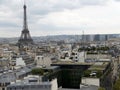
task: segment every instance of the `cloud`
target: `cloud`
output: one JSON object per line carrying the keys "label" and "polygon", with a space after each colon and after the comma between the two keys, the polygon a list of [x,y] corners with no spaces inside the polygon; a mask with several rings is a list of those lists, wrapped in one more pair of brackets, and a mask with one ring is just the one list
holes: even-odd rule
{"label": "cloud", "polygon": [[81,4],[84,5],[104,5],[109,1],[107,0],[80,0]]}
{"label": "cloud", "polygon": [[114,0],[116,1],[120,1],[120,0]]}
{"label": "cloud", "polygon": [[14,23],[8,22],[3,22],[1,23],[0,21],[0,27],[20,27]]}
{"label": "cloud", "polygon": [[[107,32],[108,33],[110,32],[111,34],[111,31],[112,30],[112,32],[114,32],[114,27],[117,31],[119,27],[120,28],[119,24],[120,22],[120,12],[118,12],[120,8],[118,4],[112,2],[112,4],[109,4],[108,8],[106,5],[105,7],[97,6],[94,8],[94,6],[92,7],[88,7],[90,8],[86,7],[81,9],[67,10],[65,10],[60,12],[56,12],[50,13],[41,19],[39,19],[38,24],[42,24],[54,26],[58,29],[70,31],[74,30],[74,31],[78,32],[78,29],[80,32],[82,28],[82,30],[86,29],[86,33],[98,33],[96,32],[101,33],[99,32],[104,33],[106,33],[105,31],[107,31]],[[107,30],[110,30],[108,29],[112,29],[108,32]],[[113,12],[114,10],[114,14]]]}
{"label": "cloud", "polygon": [[[120,3],[118,3],[114,0],[28,0],[27,3],[27,9],[28,23],[29,29],[31,33],[32,36],[48,35],[61,34],[80,34],[84,29],[85,33],[109,33],[118,32],[119,34],[120,24],[120,11],[119,13],[120,7]],[[10,37],[14,35],[15,36],[16,36],[20,35],[23,25],[23,1],[21,0],[0,0],[0,36],[8,36]],[[9,31],[8,32],[8,33],[5,32]]]}
{"label": "cloud", "polygon": [[30,7],[31,13],[34,14],[38,14],[43,15],[47,14],[51,12],[55,12],[62,11],[66,9],[71,9],[69,10],[74,9],[81,8],[85,6],[103,5],[109,0],[33,0],[35,1],[31,0],[32,1],[28,2],[28,5],[31,5],[32,3],[32,7]]}

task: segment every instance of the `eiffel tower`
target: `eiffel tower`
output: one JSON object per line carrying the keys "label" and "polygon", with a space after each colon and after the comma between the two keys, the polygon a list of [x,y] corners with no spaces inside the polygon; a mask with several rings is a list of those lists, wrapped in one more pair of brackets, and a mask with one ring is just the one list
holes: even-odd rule
{"label": "eiffel tower", "polygon": [[34,44],[33,43],[33,40],[30,35],[28,28],[27,21],[27,17],[26,8],[27,8],[25,3],[23,7],[24,11],[24,16],[23,29],[21,33],[20,39],[18,41],[19,48],[23,46],[30,45]]}

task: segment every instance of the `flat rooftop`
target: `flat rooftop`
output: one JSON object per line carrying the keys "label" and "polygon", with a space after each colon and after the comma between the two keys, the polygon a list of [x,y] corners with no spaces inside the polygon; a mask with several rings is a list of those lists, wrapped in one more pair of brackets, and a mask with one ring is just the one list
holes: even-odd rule
{"label": "flat rooftop", "polygon": [[41,69],[43,69],[52,70],[60,68],[59,66],[48,66],[46,67]]}
{"label": "flat rooftop", "polygon": [[88,65],[93,65],[93,63],[88,63],[84,62],[83,64],[83,62],[79,62],[67,61],[58,61],[54,62],[50,65],[58,65],[62,66],[67,65],[84,65],[82,66],[87,65],[90,66]]}
{"label": "flat rooftop", "polygon": [[89,86],[84,86],[79,89],[73,89],[67,88],[69,89],[65,88],[60,88],[57,90],[98,90],[98,87],[96,86],[91,85]]}
{"label": "flat rooftop", "polygon": [[105,69],[109,63],[110,62],[96,62],[95,64],[91,66],[88,70],[105,70]]}

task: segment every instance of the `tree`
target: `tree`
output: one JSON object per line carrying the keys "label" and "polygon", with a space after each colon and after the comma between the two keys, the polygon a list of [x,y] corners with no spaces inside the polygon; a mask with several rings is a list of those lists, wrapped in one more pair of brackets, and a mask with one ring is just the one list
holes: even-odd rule
{"label": "tree", "polygon": [[97,71],[97,76],[99,79],[102,75],[102,72],[101,71]]}
{"label": "tree", "polygon": [[86,77],[90,77],[91,70],[90,72],[90,70],[86,70],[86,72],[85,70],[83,76]]}
{"label": "tree", "polygon": [[113,87],[113,90],[120,90],[120,79],[118,80],[117,80]]}
{"label": "tree", "polygon": [[100,86],[98,90],[105,90],[105,88],[101,87]]}
{"label": "tree", "polygon": [[34,75],[43,75],[44,74],[44,70],[40,68],[36,68],[34,69],[30,72]]}

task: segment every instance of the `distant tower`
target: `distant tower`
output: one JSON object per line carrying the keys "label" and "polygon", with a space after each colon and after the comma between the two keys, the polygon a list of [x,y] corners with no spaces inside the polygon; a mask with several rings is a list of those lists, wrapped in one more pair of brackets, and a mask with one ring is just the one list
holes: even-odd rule
{"label": "distant tower", "polygon": [[100,35],[98,34],[97,33],[94,37],[94,41],[100,41]]}
{"label": "distant tower", "polygon": [[83,30],[82,34],[83,32],[82,37],[82,41],[84,47],[85,40],[85,37],[84,32]]}
{"label": "distant tower", "polygon": [[27,20],[26,8],[27,8],[25,3],[23,7],[24,9],[24,17],[23,30],[22,29],[20,40],[19,38],[18,43],[19,47],[26,45],[30,45],[33,44],[33,39],[31,37],[28,29]]}

